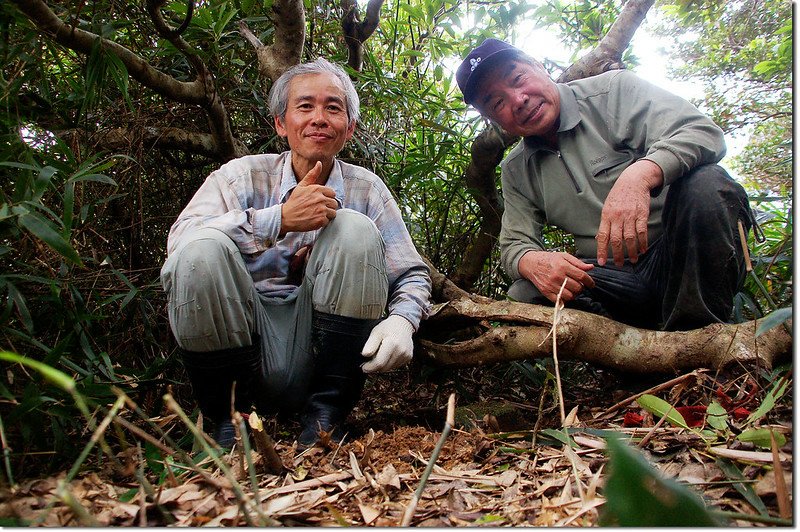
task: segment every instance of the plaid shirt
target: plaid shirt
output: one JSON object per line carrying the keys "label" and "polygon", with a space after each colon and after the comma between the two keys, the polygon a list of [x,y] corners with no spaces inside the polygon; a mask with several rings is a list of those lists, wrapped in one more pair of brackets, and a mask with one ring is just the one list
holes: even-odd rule
{"label": "plaid shirt", "polygon": [[[171,228],[168,239],[168,253],[172,253],[195,228],[210,227],[221,230],[236,243],[259,292],[270,297],[286,297],[299,287],[288,280],[290,258],[302,247],[314,243],[321,229],[307,232],[290,232],[280,239],[281,207],[298,183],[291,166],[290,151],[279,154],[266,154],[247,156],[230,161],[209,175]],[[428,315],[431,286],[428,270],[414,246],[397,205],[388,189],[378,176],[363,168],[336,160],[326,185],[334,190],[339,205],[365,214],[375,223],[385,243],[389,292],[388,313],[402,316],[418,328],[420,320]]]}

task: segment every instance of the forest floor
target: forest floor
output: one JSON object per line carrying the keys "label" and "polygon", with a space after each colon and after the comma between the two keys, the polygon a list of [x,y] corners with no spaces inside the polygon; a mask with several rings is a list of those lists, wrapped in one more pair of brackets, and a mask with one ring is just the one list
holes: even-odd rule
{"label": "forest floor", "polygon": [[[724,374],[705,371],[658,377],[621,376],[574,362],[561,367],[565,419],[563,424],[551,363],[508,365],[451,372],[416,367],[369,379],[362,399],[351,417],[350,440],[300,451],[293,440],[298,431],[297,422],[268,419],[266,425],[284,469],[280,474],[265,473],[263,458],[253,451],[255,477],[250,477],[241,452],[222,456],[230,471],[229,477],[207,457],[194,467],[165,455],[172,450],[161,440],[162,450],[127,434],[128,447],[117,455],[124,468],[88,463],[66,483],[67,470],[53,477],[26,480],[0,490],[0,523],[5,525],[80,526],[203,526],[286,525],[399,526],[443,431],[448,396],[456,394],[455,426],[446,439],[409,522],[415,526],[596,526],[612,502],[607,485],[610,470],[624,476],[624,465],[609,464],[605,437],[614,432],[639,451],[661,476],[677,482],[648,479],[638,487],[621,477],[634,491],[627,511],[641,524],[652,523],[660,511],[647,505],[654,503],[685,519],[694,519],[684,503],[673,512],[680,490],[693,492],[717,513],[717,523],[732,526],[786,524],[792,520],[793,416],[791,366],[772,372],[761,369]],[[674,414],[640,406],[643,391],[679,408],[689,429],[674,425]],[[154,420],[173,436],[186,432],[173,414]],[[777,443],[766,444],[748,429],[771,429]],[[706,408],[713,403],[723,407],[715,431]],[[610,524],[633,523],[611,515]]]}

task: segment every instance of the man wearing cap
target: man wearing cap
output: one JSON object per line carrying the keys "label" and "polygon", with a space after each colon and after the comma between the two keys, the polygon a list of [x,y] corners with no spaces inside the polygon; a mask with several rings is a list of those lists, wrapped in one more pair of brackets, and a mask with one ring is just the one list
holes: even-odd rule
{"label": "man wearing cap", "polygon": [[[457,81],[467,103],[511,134],[524,137],[500,164],[504,205],[500,242],[502,265],[513,281],[508,293],[513,300],[543,304],[560,299],[572,307],[599,313],[635,326],[667,330],[687,330],[730,320],[734,296],[745,280],[744,254],[738,231],[740,220],[746,232],[754,221],[745,192],[717,163],[726,153],[722,131],[690,103],[621,69],[563,84],[552,81],[542,64],[513,46],[497,39],[488,39],[468,54],[457,71]],[[563,229],[574,236],[576,254],[545,250],[541,229],[545,224]]]}

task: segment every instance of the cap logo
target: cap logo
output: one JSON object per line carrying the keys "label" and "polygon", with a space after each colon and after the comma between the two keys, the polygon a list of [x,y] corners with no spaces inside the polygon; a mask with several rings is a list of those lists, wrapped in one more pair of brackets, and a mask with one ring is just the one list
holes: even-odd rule
{"label": "cap logo", "polygon": [[478,66],[481,60],[481,57],[476,57],[478,58],[474,58],[470,59],[470,66],[471,64],[470,72],[473,72]]}

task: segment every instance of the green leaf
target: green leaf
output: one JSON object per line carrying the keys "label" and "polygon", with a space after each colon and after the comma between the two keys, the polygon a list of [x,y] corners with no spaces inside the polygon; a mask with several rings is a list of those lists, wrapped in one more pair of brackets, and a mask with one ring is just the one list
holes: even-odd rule
{"label": "green leaf", "polygon": [[635,400],[641,407],[659,418],[666,416],[667,421],[674,426],[682,428],[689,428],[683,416],[667,402],[655,396],[649,394],[645,394]]}
{"label": "green leaf", "polygon": [[726,459],[718,458],[715,462],[729,480],[741,482],[734,482],[733,486],[756,510],[759,514],[764,516],[768,515],[768,511],[765,505],[761,499],[757,494],[752,484],[748,482],[744,476],[740,471],[735,464]]}
{"label": "green leaf", "polygon": [[10,281],[6,283],[9,298],[13,301],[16,307],[23,325],[28,332],[32,334],[34,326],[32,318],[26,303],[26,299],[19,291],[14,284],[13,285]]}
{"label": "green leaf", "polygon": [[425,58],[426,54],[423,52],[415,50],[405,50],[399,54],[399,57],[409,57]]}
{"label": "green leaf", "polygon": [[65,230],[61,233],[65,236],[69,235],[72,229],[73,218],[74,214],[74,183],[68,181],[65,186],[65,190],[63,200],[63,210],[62,223]]}
{"label": "green leaf", "polygon": [[672,479],[665,478],[640,454],[614,436],[607,438],[608,467],[610,471],[604,491],[606,501],[600,516],[600,526],[667,527],[689,526],[693,527],[724,526],[708,510],[698,495],[685,486]]}
{"label": "green leaf", "polygon": [[66,374],[57,369],[30,358],[6,351],[0,351],[0,360],[4,360],[13,363],[19,363],[37,371],[46,379],[58,387],[70,393],[74,391],[76,386],[75,381]]}
{"label": "green leaf", "polygon": [[40,239],[66,259],[75,264],[82,266],[81,258],[71,245],[57,232],[47,220],[35,213],[28,213],[18,216],[19,223],[27,230],[35,236]]}
{"label": "green leaf", "polygon": [[425,17],[424,13],[421,7],[415,6],[404,2],[399,5],[400,9],[407,12],[409,16],[410,16],[418,21],[423,21]]}
{"label": "green leaf", "polygon": [[38,171],[42,168],[35,166],[28,164],[10,161],[0,161],[0,166],[5,166],[9,167],[18,168],[31,171]]}
{"label": "green leaf", "polygon": [[566,434],[562,430],[552,429],[544,429],[539,432],[556,440],[565,445],[567,445],[572,448],[576,448],[577,446],[573,440]]}
{"label": "green leaf", "polygon": [[761,404],[746,420],[749,426],[766,415],[774,407],[777,402],[785,393],[789,383],[789,379],[785,378],[778,381],[767,394]]}
{"label": "green leaf", "polygon": [[134,111],[134,107],[129,94],[129,75],[126,66],[119,57],[113,53],[109,52],[105,54],[108,63],[107,68],[108,73],[120,92],[123,96],[125,100],[129,110]]}
{"label": "green leaf", "polygon": [[0,207],[0,222],[11,217],[12,217],[12,215],[10,211],[8,203],[3,203]]}
{"label": "green leaf", "polygon": [[72,178],[68,181],[73,182],[77,182],[90,181],[108,184],[114,186],[118,186],[115,180],[105,175],[101,174],[87,174]]}
{"label": "green leaf", "polygon": [[488,514],[480,517],[474,523],[475,525],[496,524],[503,522],[507,519],[503,516],[492,514]]}
{"label": "green leaf", "polygon": [[786,438],[780,433],[763,428],[757,429],[749,429],[744,431],[737,436],[736,439],[743,442],[749,442],[754,444],[759,447],[771,449],[771,440],[770,435],[774,434],[777,446],[781,447],[786,444]]}
{"label": "green leaf", "polygon": [[792,318],[792,310],[791,306],[786,308],[781,308],[774,311],[769,314],[762,319],[759,324],[756,331],[756,337],[760,336],[775,327],[779,326]]}
{"label": "green leaf", "polygon": [[706,412],[706,420],[709,425],[717,430],[724,431],[728,429],[728,415],[726,410],[716,401],[712,401],[708,406]]}

